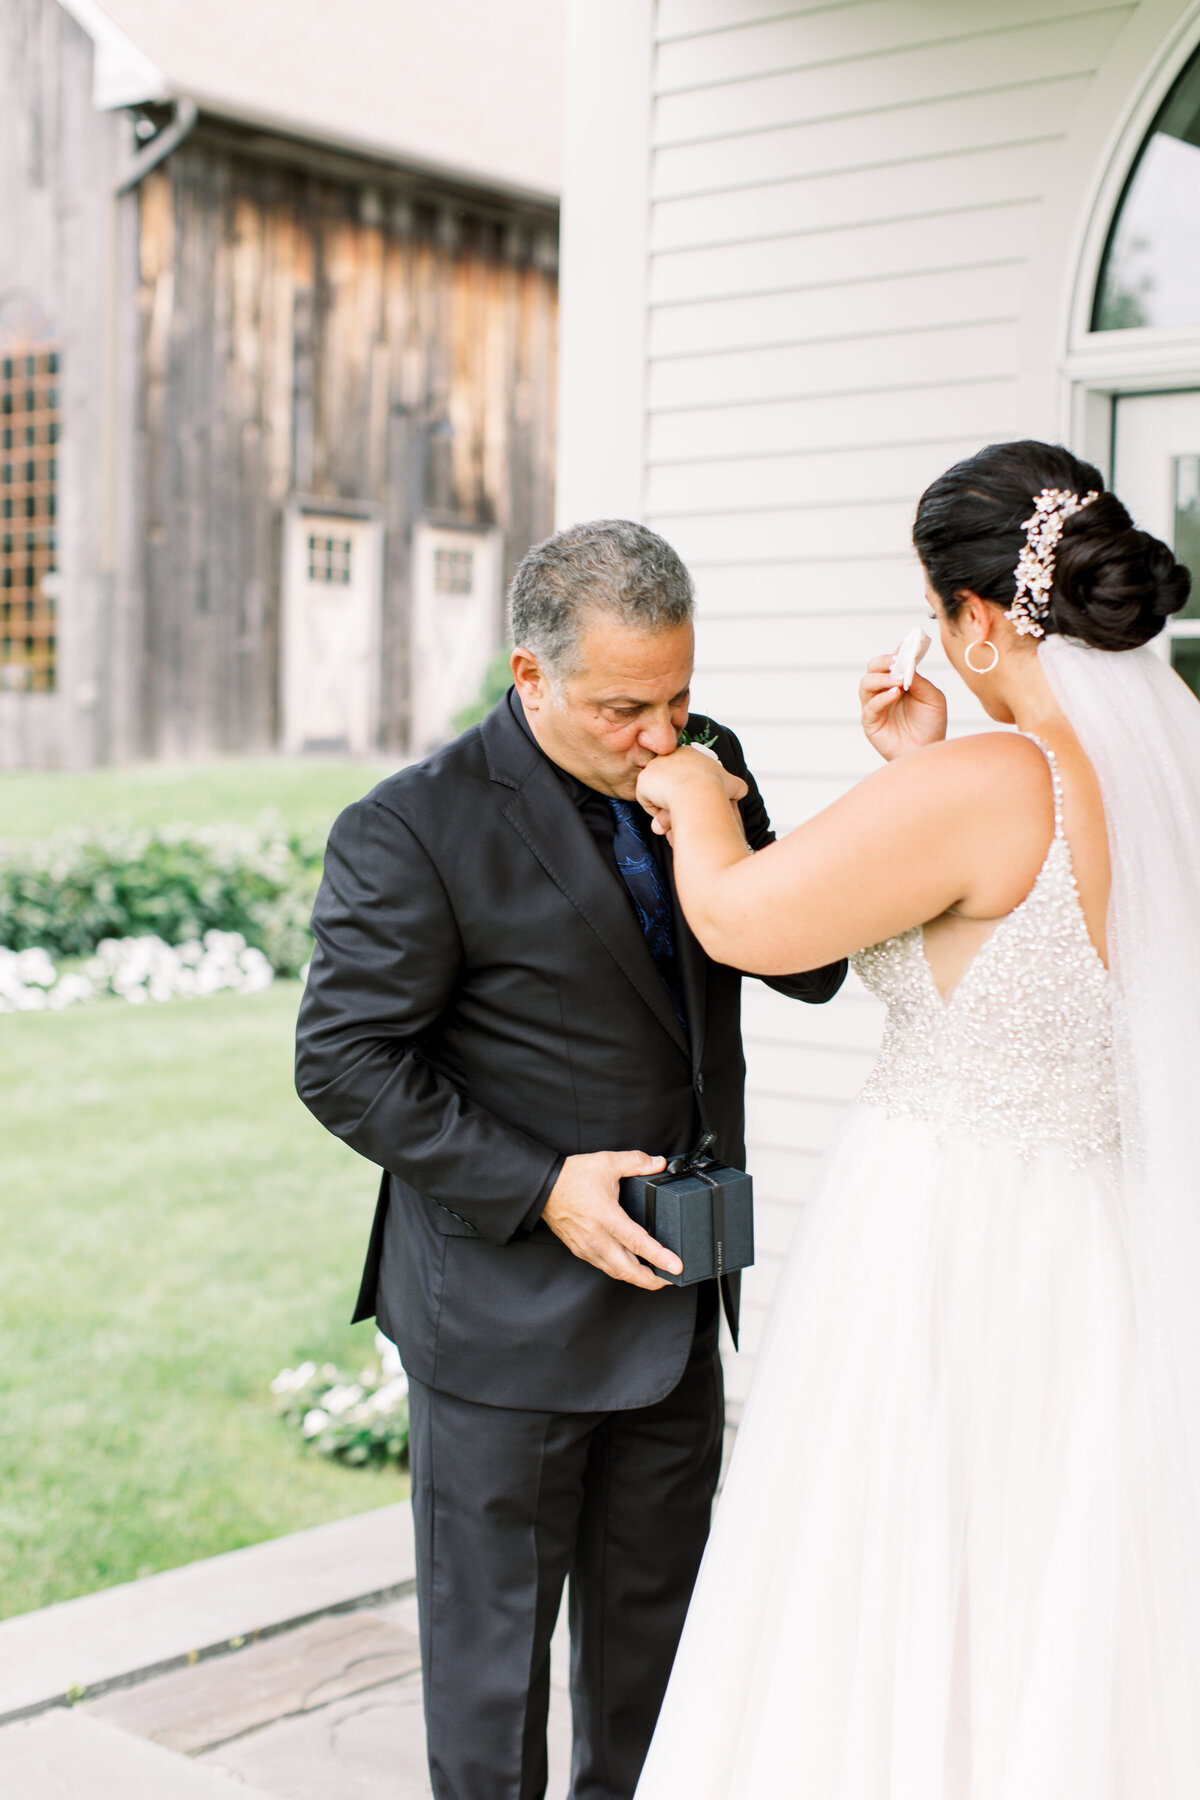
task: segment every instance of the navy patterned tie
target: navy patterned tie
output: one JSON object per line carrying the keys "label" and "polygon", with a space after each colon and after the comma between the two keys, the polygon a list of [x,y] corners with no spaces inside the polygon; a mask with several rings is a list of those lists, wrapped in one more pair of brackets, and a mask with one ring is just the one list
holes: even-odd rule
{"label": "navy patterned tie", "polygon": [[686,1031],[687,1023],[675,941],[672,901],[654,855],[635,822],[636,810],[632,804],[616,798],[607,797],[616,822],[613,846],[615,860],[625,886],[634,904],[642,930],[656,965],[672,999],[677,1016]]}

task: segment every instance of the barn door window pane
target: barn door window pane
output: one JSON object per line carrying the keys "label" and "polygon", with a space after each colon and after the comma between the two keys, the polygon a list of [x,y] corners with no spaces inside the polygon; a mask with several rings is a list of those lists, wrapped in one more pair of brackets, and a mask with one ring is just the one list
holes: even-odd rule
{"label": "barn door window pane", "polygon": [[1200,51],[1180,77],[1151,128],[1135,164],[1118,210],[1105,254],[1094,307],[1092,329],[1100,331],[1146,326],[1200,326],[1200,167]]}
{"label": "barn door window pane", "polygon": [[50,693],[57,685],[56,549],[58,400],[59,353],[42,346],[34,352],[0,356],[0,416],[4,419],[0,450],[0,690]]}
{"label": "barn door window pane", "polygon": [[440,548],[435,551],[434,566],[434,584],[436,592],[467,594],[472,593],[474,552],[470,549],[450,549]]}
{"label": "barn door window pane", "polygon": [[351,540],[347,538],[309,534],[308,539],[308,576],[311,581],[342,584],[349,584],[351,577]]}

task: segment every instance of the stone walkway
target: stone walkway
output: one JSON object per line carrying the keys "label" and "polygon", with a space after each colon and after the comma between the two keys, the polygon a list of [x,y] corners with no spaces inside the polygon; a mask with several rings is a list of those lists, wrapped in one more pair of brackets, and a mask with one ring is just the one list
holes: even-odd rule
{"label": "stone walkway", "polygon": [[[424,1755],[410,1514],[401,1504],[0,1624],[0,1792],[14,1800],[421,1800],[431,1795]],[[565,1640],[556,1637],[552,1682],[549,1800],[562,1800],[568,1784],[570,1739]],[[68,1690],[83,1694],[72,1707],[65,1704]]]}

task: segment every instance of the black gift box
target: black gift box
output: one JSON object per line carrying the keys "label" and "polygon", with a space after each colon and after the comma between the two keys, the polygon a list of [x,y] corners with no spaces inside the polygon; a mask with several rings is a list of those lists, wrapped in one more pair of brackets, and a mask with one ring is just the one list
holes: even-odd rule
{"label": "black gift box", "polygon": [[713,1139],[709,1134],[691,1154],[671,1159],[665,1172],[654,1176],[624,1178],[619,1185],[621,1206],[663,1246],[675,1252],[685,1265],[677,1276],[658,1269],[654,1271],[675,1286],[686,1286],[754,1264],[752,1179],[746,1172],[717,1164],[707,1153]]}

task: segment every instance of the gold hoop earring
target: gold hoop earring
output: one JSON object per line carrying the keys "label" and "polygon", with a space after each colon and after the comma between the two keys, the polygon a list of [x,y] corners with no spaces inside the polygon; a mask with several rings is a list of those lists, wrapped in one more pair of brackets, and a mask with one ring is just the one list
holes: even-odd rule
{"label": "gold hoop earring", "polygon": [[[968,668],[977,675],[984,675],[993,671],[996,667],[1000,659],[1000,654],[997,648],[988,638],[979,642],[968,645],[965,652],[965,661]],[[986,668],[976,668],[971,659],[972,651],[986,646],[992,653],[992,660]]]}

